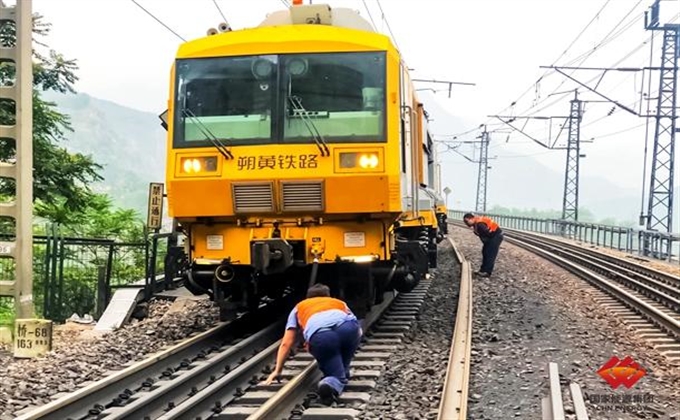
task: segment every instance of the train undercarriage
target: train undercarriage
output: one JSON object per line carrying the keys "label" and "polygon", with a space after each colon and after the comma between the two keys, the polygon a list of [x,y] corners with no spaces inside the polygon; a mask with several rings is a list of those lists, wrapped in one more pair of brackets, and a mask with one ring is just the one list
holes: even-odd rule
{"label": "train undercarriage", "polygon": [[307,289],[315,283],[322,283],[330,287],[332,296],[343,299],[358,317],[363,318],[373,305],[381,303],[385,292],[394,290],[401,293],[410,291],[426,276],[430,268],[436,267],[437,245],[437,229],[425,226],[399,228],[395,230],[393,251],[388,259],[344,259],[336,257],[334,261],[315,262],[309,263],[305,261],[306,246],[303,242],[274,238],[252,240],[250,244],[251,265],[235,264],[227,258],[220,261],[182,259],[184,266],[180,269],[185,287],[195,295],[207,294],[220,306],[220,316],[223,321],[232,318],[239,313],[254,310],[266,300],[280,299],[286,292],[293,293],[295,301],[304,299]]}

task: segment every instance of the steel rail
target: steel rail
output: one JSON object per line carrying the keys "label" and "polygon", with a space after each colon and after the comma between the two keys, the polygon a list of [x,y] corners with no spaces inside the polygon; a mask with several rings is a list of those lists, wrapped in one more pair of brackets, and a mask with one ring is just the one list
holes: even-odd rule
{"label": "steel rail", "polygon": [[[557,236],[541,234],[535,232],[525,231],[503,227],[504,234],[517,234],[527,236],[552,242],[573,250],[593,256],[599,259],[642,275],[646,277],[655,279],[672,286],[677,289],[680,288],[680,277],[671,274],[646,265],[630,261],[623,257],[618,256],[589,248],[579,245],[568,239]],[[462,222],[449,220],[448,223],[464,229],[470,229]],[[635,257],[631,253],[630,257]]]}
{"label": "steel rail", "polygon": [[438,414],[438,420],[448,420],[459,419],[463,420],[467,418],[467,408],[471,355],[472,329],[472,272],[470,262],[466,260],[453,241],[449,236],[448,239],[456,257],[461,266],[460,284],[456,319],[447,368]]}
{"label": "steel rail", "polygon": [[[270,304],[253,313],[246,313],[233,320],[219,323],[214,327],[151,355],[140,361],[40,407],[18,416],[14,420],[60,420],[67,419],[96,418],[106,411],[125,411],[128,404],[132,407],[136,407],[138,398],[150,398],[145,391],[151,388],[157,389],[167,387],[165,381],[158,382],[151,378],[160,377],[178,379],[180,383],[191,377],[199,377],[198,381],[211,374],[203,367],[184,370],[192,364],[191,360],[211,360],[221,346],[230,344],[225,341],[225,336],[232,331],[247,329],[254,320],[259,325],[293,298],[287,294],[281,301]],[[233,357],[236,353],[241,354],[248,345],[260,344],[273,331],[268,328],[230,346],[216,358]],[[229,338],[238,339],[239,334]],[[160,400],[155,398],[155,404]]]}
{"label": "steel rail", "polygon": [[581,388],[577,383],[571,382],[570,385],[570,391],[572,398],[575,413],[577,420],[589,420],[586,407]]}
{"label": "steel rail", "polygon": [[675,311],[680,313],[680,290],[639,273],[635,272],[624,267],[620,267],[594,256],[589,255],[567,247],[562,247],[562,243],[558,243],[542,238],[536,238],[529,235],[519,234],[513,232],[508,238],[523,238],[520,240],[539,245],[544,248],[550,248],[555,253],[577,261],[579,264],[595,270],[606,276],[615,278],[619,280],[627,286],[664,305]]}
{"label": "steel rail", "polygon": [[[227,382],[235,391],[238,386],[247,386],[249,378],[258,373],[264,364],[259,362],[261,358],[258,351],[256,356],[249,359],[253,354],[253,349],[265,347],[271,349],[276,338],[280,336],[280,328],[284,325],[280,320],[276,323],[210,357],[188,370],[176,372],[177,377],[170,380],[156,383],[152,392],[139,395],[135,400],[127,403],[121,407],[113,407],[104,414],[106,419],[127,419],[134,420],[146,418],[165,418],[164,414],[169,410],[173,418],[178,418],[173,408],[185,401],[190,400],[200,394],[205,394],[214,389],[214,384]],[[239,360],[245,361],[235,368],[231,367],[238,364]],[[197,390],[191,392],[186,390]]]}
{"label": "steel rail", "polygon": [[[549,387],[548,395],[542,399],[542,420],[566,420],[563,397],[560,381],[558,364],[553,362],[548,362],[548,369],[549,375],[548,379]],[[576,383],[570,382],[569,387],[572,398],[574,412],[577,420],[587,420],[589,419],[580,386]]]}
{"label": "steel rail", "polygon": [[[57,419],[78,418],[88,415],[89,410],[96,404],[106,400],[112,400],[127,388],[135,387],[138,382],[142,381],[158,372],[158,364],[165,361],[165,364],[178,364],[189,355],[196,353],[206,346],[206,342],[227,329],[229,322],[224,322],[202,333],[136,363],[101,379],[83,388],[62,397],[34,410],[19,416],[15,420]],[[112,390],[115,385],[116,390]]]}
{"label": "steel rail", "polygon": [[206,413],[219,413],[222,407],[232,402],[238,395],[237,390],[244,386],[243,381],[258,375],[261,371],[271,360],[276,354],[281,340],[278,340],[262,351],[258,353],[235,369],[210,385],[184,401],[162,416],[158,417],[158,420],[201,418]]}
{"label": "steel rail", "polygon": [[[289,381],[277,392],[262,405],[253,413],[247,417],[247,420],[259,420],[275,418],[288,415],[295,404],[301,397],[301,393],[306,393],[310,387],[321,379],[322,375],[318,368],[316,360],[313,360],[304,368],[302,372]],[[389,298],[385,300],[363,320],[362,327],[363,331],[367,331],[371,326],[377,322],[389,307],[395,298],[395,294],[390,294]]]}
{"label": "steel rail", "polygon": [[534,237],[558,243],[563,246],[598,258],[606,261],[619,267],[622,267],[637,273],[663,282],[676,288],[680,288],[680,277],[671,274],[646,265],[630,261],[622,257],[585,247],[571,242],[565,238],[551,236],[530,232],[513,229],[503,228],[503,232],[514,233]]}
{"label": "steel rail", "polygon": [[634,310],[642,314],[650,320],[680,340],[680,321],[672,317],[637,297],[633,295],[627,290],[611,281],[564,258],[556,255],[539,247],[535,246],[516,238],[507,237],[509,241],[527,249],[551,261],[573,273],[585,279],[595,286],[604,290]]}

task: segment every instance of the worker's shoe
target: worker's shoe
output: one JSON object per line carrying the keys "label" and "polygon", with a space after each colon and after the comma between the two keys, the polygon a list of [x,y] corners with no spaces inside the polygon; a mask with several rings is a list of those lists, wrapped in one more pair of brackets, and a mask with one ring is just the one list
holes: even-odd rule
{"label": "worker's shoe", "polygon": [[338,393],[329,383],[321,382],[318,387],[318,394],[320,398],[321,403],[327,406],[331,406],[333,402],[337,402],[338,398]]}
{"label": "worker's shoe", "polygon": [[485,272],[481,271],[478,271],[474,273],[477,277],[486,278],[490,277],[490,273]]}

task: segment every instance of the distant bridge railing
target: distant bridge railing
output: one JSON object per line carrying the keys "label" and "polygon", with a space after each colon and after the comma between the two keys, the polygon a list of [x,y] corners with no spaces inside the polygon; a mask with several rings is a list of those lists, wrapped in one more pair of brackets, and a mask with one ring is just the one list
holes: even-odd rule
{"label": "distant bridge railing", "polygon": [[[497,221],[500,225],[513,229],[534,232],[549,235],[554,235],[598,246],[638,255],[645,256],[661,260],[673,261],[680,253],[680,234],[665,233],[634,228],[591,223],[567,221],[563,220],[473,212],[474,214],[488,216]],[[449,219],[461,220],[466,211],[449,210]],[[644,243],[649,243],[650,252],[646,253]]]}

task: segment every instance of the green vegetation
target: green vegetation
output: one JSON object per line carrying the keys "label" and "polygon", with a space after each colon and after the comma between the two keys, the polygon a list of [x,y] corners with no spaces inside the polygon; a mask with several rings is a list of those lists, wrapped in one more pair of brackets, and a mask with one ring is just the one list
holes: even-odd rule
{"label": "green vegetation", "polygon": [[[144,225],[136,210],[115,208],[108,195],[92,190],[91,184],[105,179],[100,173],[105,168],[96,162],[92,156],[70,151],[61,145],[67,133],[73,133],[69,117],[59,111],[54,103],[45,99],[45,95],[74,93],[73,84],[78,78],[76,61],[68,59],[51,49],[45,56],[34,47],[33,128],[34,168],[34,213],[36,217],[34,249],[34,296],[37,314],[42,315],[46,290],[58,306],[49,312],[66,317],[72,312],[92,313],[96,295],[98,269],[108,264],[112,241],[137,244],[131,246],[116,248],[111,270],[118,280],[129,281],[144,277]],[[11,125],[15,123],[15,105],[13,101],[0,99],[0,125]],[[5,48],[16,44],[16,29],[13,22],[3,22],[0,28],[0,44]],[[42,16],[35,14],[33,21],[34,44],[45,47],[39,40],[49,33],[51,25],[43,21]],[[12,298],[1,298],[0,303],[0,324],[12,324],[14,315]],[[14,84],[16,70],[13,63],[0,62],[0,85],[6,86]],[[13,162],[16,156],[15,143],[6,139],[0,139],[0,162]],[[108,243],[94,242],[66,246],[53,236],[108,239]],[[7,201],[15,194],[14,180],[0,179],[0,200]],[[13,260],[1,259],[0,264],[0,277],[9,280],[14,278]],[[13,220],[1,220],[0,235],[9,238],[15,236]],[[99,140],[95,137],[89,137],[90,144]]]}
{"label": "green vegetation", "polygon": [[6,326],[9,327],[13,327],[14,319],[13,299],[4,297],[0,297],[0,327]]}

